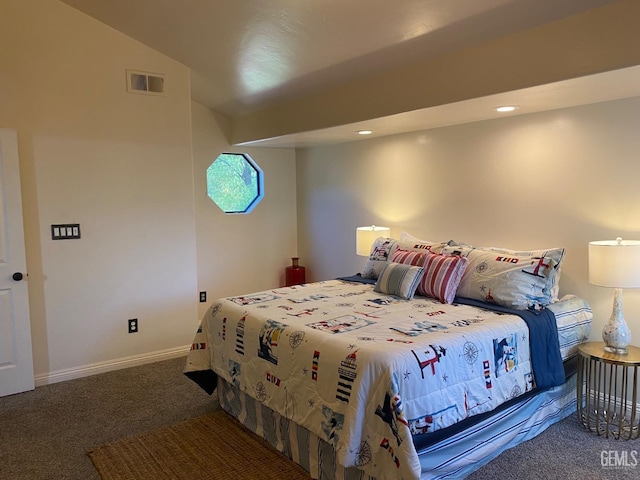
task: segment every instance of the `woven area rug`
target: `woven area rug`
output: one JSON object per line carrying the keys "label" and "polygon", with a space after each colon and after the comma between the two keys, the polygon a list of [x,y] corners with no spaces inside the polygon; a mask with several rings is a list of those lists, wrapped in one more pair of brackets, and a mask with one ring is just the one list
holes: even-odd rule
{"label": "woven area rug", "polygon": [[309,480],[310,476],[306,471],[270,446],[266,441],[242,427],[234,418],[221,410],[189,421],[141,435],[121,440],[92,450],[88,454],[103,480],[171,479],[257,480]]}

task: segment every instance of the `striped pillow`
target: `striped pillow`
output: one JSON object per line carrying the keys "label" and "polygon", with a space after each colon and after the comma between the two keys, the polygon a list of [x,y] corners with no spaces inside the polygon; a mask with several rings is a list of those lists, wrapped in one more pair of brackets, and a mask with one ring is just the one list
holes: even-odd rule
{"label": "striped pillow", "polygon": [[426,259],[426,252],[414,251],[406,250],[401,248],[397,248],[393,253],[390,259],[391,262],[413,265],[414,266],[424,266]]}
{"label": "striped pillow", "polygon": [[468,261],[466,257],[454,256],[449,256],[432,253],[425,253],[426,258],[424,265],[425,272],[418,286],[417,290],[417,294],[438,299],[443,303],[450,304],[453,302],[459,284],[467,265]]}
{"label": "striped pillow", "polygon": [[387,263],[378,278],[374,288],[375,292],[398,296],[404,299],[408,300],[412,299],[420,282],[424,273],[424,268],[407,264],[393,263]]}

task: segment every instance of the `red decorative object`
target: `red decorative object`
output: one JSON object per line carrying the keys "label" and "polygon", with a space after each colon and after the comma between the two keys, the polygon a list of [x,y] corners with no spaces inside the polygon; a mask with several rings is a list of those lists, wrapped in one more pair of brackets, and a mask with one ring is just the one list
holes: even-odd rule
{"label": "red decorative object", "polygon": [[305,283],[305,267],[299,265],[299,257],[292,257],[292,265],[286,268],[286,285],[287,287],[301,284]]}

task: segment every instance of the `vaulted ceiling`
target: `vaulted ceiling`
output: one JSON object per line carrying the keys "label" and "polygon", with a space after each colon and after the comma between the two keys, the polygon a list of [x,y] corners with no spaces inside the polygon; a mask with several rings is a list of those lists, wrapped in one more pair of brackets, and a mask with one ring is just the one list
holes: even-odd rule
{"label": "vaulted ceiling", "polygon": [[518,104],[518,114],[640,95],[640,2],[633,0],[179,0],[61,0],[100,21],[190,67],[193,99],[230,119],[230,143],[272,146],[304,146],[356,140],[355,130],[370,129],[378,136],[495,117],[494,107],[503,104]]}

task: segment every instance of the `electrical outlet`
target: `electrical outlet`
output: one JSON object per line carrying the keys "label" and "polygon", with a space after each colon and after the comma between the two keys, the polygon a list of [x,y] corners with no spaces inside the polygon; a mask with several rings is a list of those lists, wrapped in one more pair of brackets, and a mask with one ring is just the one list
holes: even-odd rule
{"label": "electrical outlet", "polygon": [[134,333],[138,332],[138,319],[129,319],[128,322],[128,333]]}
{"label": "electrical outlet", "polygon": [[199,293],[199,301],[202,303],[207,301],[207,295],[206,291],[202,291],[200,292]]}

